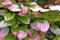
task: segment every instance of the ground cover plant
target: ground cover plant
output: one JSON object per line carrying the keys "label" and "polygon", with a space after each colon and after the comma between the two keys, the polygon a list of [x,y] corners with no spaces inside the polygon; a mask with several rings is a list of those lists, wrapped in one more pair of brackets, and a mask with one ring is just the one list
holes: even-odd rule
{"label": "ground cover plant", "polygon": [[0,0],[0,40],[60,40],[60,0]]}

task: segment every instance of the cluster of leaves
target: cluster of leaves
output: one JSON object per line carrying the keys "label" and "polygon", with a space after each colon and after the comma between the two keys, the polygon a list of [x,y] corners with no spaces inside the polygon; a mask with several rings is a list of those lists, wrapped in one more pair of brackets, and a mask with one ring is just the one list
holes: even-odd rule
{"label": "cluster of leaves", "polygon": [[[31,29],[30,24],[25,24],[25,21],[26,23],[29,17],[31,21],[29,22],[31,23],[36,21],[37,22],[43,22],[44,20],[48,20],[50,22],[51,26],[51,28],[60,28],[60,12],[56,11],[52,11],[41,13],[43,12],[39,12],[39,18],[38,18],[33,15],[35,12],[31,11],[30,10],[31,15],[30,16],[27,12],[26,16],[24,16],[22,17],[17,15],[18,12],[12,12],[6,9],[5,6],[3,9],[1,4],[0,2],[0,13],[1,17],[0,15],[0,21],[5,20],[7,20],[5,21],[9,24],[11,24],[11,26],[9,26],[10,33],[7,35],[4,40],[17,40],[17,39],[14,35],[10,34],[13,32],[18,32],[20,30],[27,31],[25,30]],[[49,39],[47,40],[57,40],[57,37],[60,37],[59,35],[56,35],[52,33],[50,29],[49,29],[48,33],[45,35],[40,34],[41,38],[44,39],[45,37]],[[53,0],[32,0],[38,3],[39,4],[44,5],[48,3],[50,4],[54,4]],[[20,6],[20,4],[25,4],[23,5],[30,6],[28,4],[33,1],[31,0],[23,0],[23,2],[19,3],[18,4],[17,0],[12,0],[13,3],[19,5]],[[33,37],[34,37],[38,34],[40,33],[38,31],[34,30],[34,32]],[[28,37],[24,39],[24,40],[28,40]],[[21,8],[22,7],[20,7],[20,8]],[[4,16],[3,17],[3,15],[4,15]],[[6,17],[6,18],[5,19],[5,17]]]}

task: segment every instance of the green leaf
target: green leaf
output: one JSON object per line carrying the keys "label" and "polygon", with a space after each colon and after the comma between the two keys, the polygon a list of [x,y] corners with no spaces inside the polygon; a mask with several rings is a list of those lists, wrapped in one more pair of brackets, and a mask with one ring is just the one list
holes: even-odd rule
{"label": "green leaf", "polygon": [[14,25],[16,23],[16,19],[12,19],[8,21],[5,21],[9,24]]}
{"label": "green leaf", "polygon": [[60,17],[58,15],[56,18],[55,17],[53,21],[55,22],[60,21]]}
{"label": "green leaf", "polygon": [[44,13],[43,16],[43,18],[49,21],[51,21],[50,16],[49,18],[49,13]]}
{"label": "green leaf", "polygon": [[56,22],[60,19],[56,20],[57,16],[58,15],[53,14],[55,13],[51,13],[47,12],[49,13],[44,13],[43,15],[44,19],[45,19],[51,22]]}
{"label": "green leaf", "polygon": [[51,26],[51,28],[55,29],[59,27],[57,25],[53,23]]}
{"label": "green leaf", "polygon": [[13,4],[16,4],[17,3],[16,0],[11,0]]}
{"label": "green leaf", "polygon": [[28,18],[27,14],[26,16],[20,17],[22,16],[18,16],[17,18],[20,22],[25,23],[27,22]]}
{"label": "green leaf", "polygon": [[7,12],[9,13],[6,13],[4,17],[6,21],[13,19],[15,16],[15,14],[13,13]]}
{"label": "green leaf", "polygon": [[53,39],[56,40],[60,40],[60,35],[55,35],[57,36]]}
{"label": "green leaf", "polygon": [[8,36],[5,36],[4,40],[16,40],[16,37],[14,35],[10,34],[6,35]]}
{"label": "green leaf", "polygon": [[32,3],[32,0],[23,0],[23,2],[20,2],[23,4],[28,6],[31,1]]}
{"label": "green leaf", "polygon": [[39,4],[43,4],[41,5],[45,4],[46,1],[44,0],[38,0],[36,2]]}
{"label": "green leaf", "polygon": [[24,31],[28,29],[28,25],[21,25],[23,26],[19,27],[19,30],[23,30]]}
{"label": "green leaf", "polygon": [[60,28],[60,21],[56,22],[56,26],[57,24]]}
{"label": "green leaf", "polygon": [[21,25],[15,28],[12,26],[11,27],[11,31],[13,32],[17,32],[21,30],[26,31],[28,29],[28,25],[22,24],[23,25],[19,24]]}
{"label": "green leaf", "polygon": [[3,13],[4,12],[5,14],[6,10],[4,9],[0,9],[0,13]]}
{"label": "green leaf", "polygon": [[45,36],[45,34],[40,34],[41,40],[44,40]]}
{"label": "green leaf", "polygon": [[12,25],[13,28],[16,28],[20,25],[18,23],[14,23],[16,24]]}
{"label": "green leaf", "polygon": [[43,19],[35,19],[34,21],[42,23],[44,23],[45,20]]}
{"label": "green leaf", "polygon": [[37,6],[35,5],[30,5],[30,8],[35,8]]}
{"label": "green leaf", "polygon": [[34,32],[32,36],[34,39],[38,34],[38,33],[35,29]]}
{"label": "green leaf", "polygon": [[14,29],[12,25],[11,28],[12,33],[13,32],[17,32],[21,30],[23,30],[24,31],[28,29],[28,25],[22,25],[22,26],[15,28]]}
{"label": "green leaf", "polygon": [[0,7],[1,9],[2,5],[0,2]]}
{"label": "green leaf", "polygon": [[0,20],[3,20],[4,19],[3,16],[0,16]]}
{"label": "green leaf", "polygon": [[19,28],[13,28],[11,25],[11,32],[19,32]]}
{"label": "green leaf", "polygon": [[38,0],[36,1],[38,4],[42,4],[42,5],[47,3],[48,1],[49,4],[53,4],[54,3],[53,0],[45,0],[47,1],[43,0]]}
{"label": "green leaf", "polygon": [[26,31],[28,29],[28,25],[22,24],[23,25],[19,24],[21,25],[15,28],[12,26],[11,27],[11,31],[13,32],[17,32],[21,30]]}
{"label": "green leaf", "polygon": [[48,3],[53,4],[54,4],[54,0],[48,0]]}

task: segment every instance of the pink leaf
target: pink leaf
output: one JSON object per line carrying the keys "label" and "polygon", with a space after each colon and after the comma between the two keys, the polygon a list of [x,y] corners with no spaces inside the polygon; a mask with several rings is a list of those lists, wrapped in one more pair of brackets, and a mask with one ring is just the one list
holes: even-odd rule
{"label": "pink leaf", "polygon": [[18,32],[13,32],[14,35],[17,36]]}
{"label": "pink leaf", "polygon": [[21,16],[25,16],[26,12],[27,14],[28,8],[23,5],[21,5],[22,9],[23,10],[19,12],[18,15]]}
{"label": "pink leaf", "polygon": [[28,35],[29,35],[31,38],[33,34],[33,30],[31,29],[29,30],[27,30]]}
{"label": "pink leaf", "polygon": [[25,15],[27,13],[28,9],[26,6],[22,5],[21,4],[22,10],[22,11]]}
{"label": "pink leaf", "polygon": [[23,31],[20,31],[17,36],[19,40],[23,39],[23,38],[27,37],[27,33]]}
{"label": "pink leaf", "polygon": [[34,40],[41,40],[39,35],[37,35]]}
{"label": "pink leaf", "polygon": [[0,39],[1,40],[1,37]]}
{"label": "pink leaf", "polygon": [[44,40],[48,40],[46,37]]}
{"label": "pink leaf", "polygon": [[0,32],[0,38],[3,38],[9,33],[9,29],[7,28],[2,28]]}
{"label": "pink leaf", "polygon": [[29,40],[41,40],[39,35],[38,35],[34,38],[29,38]]}
{"label": "pink leaf", "polygon": [[2,2],[2,5],[11,5],[12,4],[11,0],[5,0],[5,2]]}
{"label": "pink leaf", "polygon": [[13,4],[9,6],[8,9],[13,12],[17,12],[21,10],[21,9],[18,8],[19,6],[15,4]]}
{"label": "pink leaf", "polygon": [[37,28],[37,23],[35,22],[33,23],[31,23],[31,28],[35,30],[39,31],[39,28]]}
{"label": "pink leaf", "polygon": [[20,16],[25,16],[25,14],[21,11],[17,14]]}
{"label": "pink leaf", "polygon": [[29,38],[29,40],[33,40],[35,39]]}
{"label": "pink leaf", "polygon": [[44,21],[44,23],[37,23],[37,27],[39,28],[42,33],[46,33],[48,30],[50,26],[48,21]]}

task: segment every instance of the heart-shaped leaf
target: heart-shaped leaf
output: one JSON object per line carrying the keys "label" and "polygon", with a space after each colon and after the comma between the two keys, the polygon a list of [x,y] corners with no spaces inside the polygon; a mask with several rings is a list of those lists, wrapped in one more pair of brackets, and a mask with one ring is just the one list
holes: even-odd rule
{"label": "heart-shaped leaf", "polygon": [[46,32],[47,32],[50,26],[48,21],[45,20],[44,23],[37,23],[37,27],[41,30],[39,31]]}

